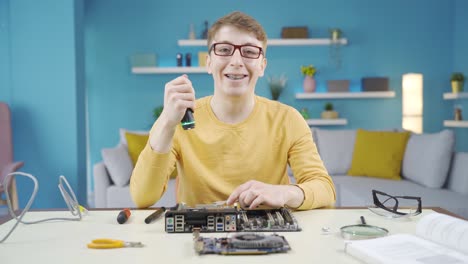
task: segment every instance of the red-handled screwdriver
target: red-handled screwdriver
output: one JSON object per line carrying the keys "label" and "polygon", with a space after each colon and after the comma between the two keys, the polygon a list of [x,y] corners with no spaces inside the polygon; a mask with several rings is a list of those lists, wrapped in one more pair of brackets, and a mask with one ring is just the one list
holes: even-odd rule
{"label": "red-handled screwdriver", "polygon": [[130,210],[127,208],[125,209],[120,212],[119,213],[117,217],[117,221],[119,224],[123,224],[127,221],[131,214]]}

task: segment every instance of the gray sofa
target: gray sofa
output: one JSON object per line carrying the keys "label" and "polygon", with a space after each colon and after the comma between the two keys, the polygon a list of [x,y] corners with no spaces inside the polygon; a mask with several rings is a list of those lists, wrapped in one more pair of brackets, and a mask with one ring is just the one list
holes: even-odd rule
{"label": "gray sofa", "polygon": [[438,133],[428,134],[412,134],[407,143],[402,163],[401,170],[402,179],[398,181],[371,177],[348,176],[347,172],[351,166],[356,135],[356,130],[335,130],[313,129],[313,136],[324,164],[332,177],[337,191],[337,206],[366,206],[371,200],[371,194],[374,189],[393,195],[417,196],[421,197],[423,207],[440,207],[468,219],[468,153],[460,152],[454,152],[455,137],[453,131],[445,130]]}
{"label": "gray sofa", "polygon": [[[453,152],[455,139],[453,131],[445,130],[435,134],[411,135],[406,147],[401,170],[402,180],[398,181],[370,177],[348,176],[347,172],[351,165],[356,135],[356,130],[328,130],[312,128],[312,133],[322,159],[335,184],[337,192],[337,206],[365,206],[370,202],[372,188],[393,195],[421,196],[424,207],[441,207],[468,219],[468,153],[458,152]],[[112,208],[131,207],[135,206],[130,197],[128,183],[132,169],[131,165],[123,166],[121,164],[131,164],[126,153],[125,142],[121,142],[117,147],[102,150],[104,162],[100,162],[94,165],[94,185],[95,207],[103,208],[107,207]],[[171,206],[176,203],[175,188],[175,180],[170,180],[165,195],[153,206]]]}
{"label": "gray sofa", "polygon": [[[135,206],[131,198],[129,190],[129,182],[133,168],[133,164],[129,155],[127,142],[125,134],[127,133],[139,135],[147,135],[149,131],[131,131],[124,129],[120,129],[120,140],[116,147],[101,149],[102,161],[95,164],[93,168],[94,192],[94,207],[99,208],[134,208]],[[171,179],[168,183],[167,190],[158,202],[153,205],[153,207],[166,206],[174,206],[176,203],[175,179]]]}
{"label": "gray sofa", "polygon": [[[104,162],[95,163],[93,170],[94,174],[94,207],[99,208],[134,208],[136,207],[131,198],[128,183],[123,186],[119,186],[114,183],[111,178]],[[151,207],[157,207],[164,206],[168,207],[176,205],[175,184],[175,180],[171,179],[168,184],[167,190],[160,200]]]}

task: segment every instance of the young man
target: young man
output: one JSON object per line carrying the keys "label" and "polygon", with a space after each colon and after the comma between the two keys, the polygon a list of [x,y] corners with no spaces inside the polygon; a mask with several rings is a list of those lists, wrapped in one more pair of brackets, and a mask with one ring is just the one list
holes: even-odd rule
{"label": "young man", "polygon": [[[165,191],[168,179],[176,165],[178,170],[177,201],[185,203],[190,206],[212,203],[216,201],[227,200],[227,204],[238,202],[244,207],[254,208],[261,204],[273,207],[285,206],[302,210],[334,205],[335,191],[333,183],[322,163],[312,138],[311,132],[303,117],[292,107],[254,95],[257,79],[263,76],[267,63],[265,56],[267,40],[266,35],[261,25],[251,17],[240,12],[233,12],[218,20],[209,31],[208,38],[209,54],[207,60],[207,68],[214,80],[214,95],[195,100],[195,92],[191,82],[185,74],[167,83],[165,87],[164,110],[153,126],[148,143],[140,155],[131,178],[130,189],[133,200],[138,207],[148,207],[155,203]],[[183,130],[180,124],[187,108],[193,109],[197,127],[191,130]],[[291,186],[287,173],[288,162],[298,183]]]}

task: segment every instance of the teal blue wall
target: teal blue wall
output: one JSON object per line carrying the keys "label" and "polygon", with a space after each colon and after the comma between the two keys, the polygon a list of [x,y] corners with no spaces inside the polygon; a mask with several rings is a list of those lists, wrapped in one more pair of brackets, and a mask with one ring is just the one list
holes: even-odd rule
{"label": "teal blue wall", "polygon": [[10,74],[10,42],[8,41],[10,33],[9,30],[9,4],[8,0],[0,0],[0,101],[10,101],[11,97],[11,88],[10,81],[11,83]]}
{"label": "teal blue wall", "polygon": [[[464,0],[455,0],[454,32],[454,43],[452,51],[453,59],[453,71],[463,72],[466,78],[468,78],[468,18],[467,14],[468,8],[468,1]],[[464,128],[455,129],[457,144],[457,149],[459,150],[468,151],[468,129]],[[468,120],[468,100],[458,100],[451,102],[450,106],[460,105],[462,108],[462,113],[464,120]],[[465,80],[464,91],[468,91],[468,79]],[[453,111],[450,112],[446,119],[453,119]],[[451,89],[447,84],[447,90]]]}
{"label": "teal blue wall", "polygon": [[[261,0],[254,3],[257,8],[252,8],[252,2],[242,1],[138,1],[130,3],[122,0],[109,3],[105,1],[87,1],[86,25],[87,69],[90,115],[90,143],[92,164],[100,160],[100,150],[104,147],[111,147],[118,142],[118,128],[148,129],[152,122],[150,109],[162,104],[164,84],[177,75],[135,75],[130,73],[129,56],[135,53],[148,52],[157,53],[159,66],[175,66],[175,53],[195,53],[203,48],[179,47],[176,40],[188,38],[189,26],[193,22],[198,37],[202,30],[203,21],[207,19],[211,23],[217,18],[234,10],[241,10],[255,17],[265,28],[269,38],[279,38],[282,26],[308,26],[311,37],[328,37],[327,29],[331,27],[341,27],[349,41],[349,45],[342,47],[343,66],[339,71],[329,65],[329,46],[301,47],[269,47],[267,52],[268,64],[266,75],[286,74],[289,79],[288,89],[281,95],[280,100],[298,109],[308,107],[312,117],[318,117],[326,100],[295,100],[294,94],[301,91],[302,78],[298,66],[305,64],[315,64],[319,70],[317,77],[319,90],[325,90],[326,79],[350,79],[353,90],[360,90],[360,79],[365,76],[389,76],[391,89],[396,91],[396,98],[363,100],[332,100],[337,110],[349,120],[349,125],[341,128],[393,128],[401,126],[401,75],[408,72],[419,72],[424,74],[424,132],[434,132],[443,129],[442,123],[451,112],[451,104],[441,98],[448,87],[447,79],[452,69],[453,30],[454,2],[433,0],[389,1],[356,0],[352,1],[297,1],[293,2]],[[191,78],[198,97],[213,93],[212,80],[209,75],[193,74]],[[258,81],[257,94],[269,96],[265,78]]]}
{"label": "teal blue wall", "polygon": [[[267,75],[285,74],[289,77],[288,89],[281,95],[280,100],[298,109],[308,107],[312,117],[318,117],[326,101],[333,101],[337,110],[349,121],[349,125],[341,128],[392,128],[401,126],[401,75],[408,72],[424,73],[424,132],[434,132],[443,129],[442,121],[453,117],[453,102],[442,100],[442,93],[450,91],[448,79],[453,70],[468,72],[467,49],[468,36],[466,32],[468,5],[464,0],[415,0],[375,1],[371,0],[289,1],[237,1],[215,0],[195,1],[111,0],[47,0],[38,2],[23,0],[0,0],[0,38],[8,40],[0,42],[0,99],[11,103],[14,118],[15,158],[27,162],[23,170],[38,175],[41,185],[35,207],[63,207],[55,186],[59,174],[67,175],[82,201],[86,199],[86,145],[89,140],[89,165],[101,160],[100,149],[118,144],[118,128],[149,129],[152,123],[151,109],[162,104],[164,84],[177,75],[134,75],[130,73],[129,56],[135,53],[148,52],[157,53],[159,66],[175,65],[175,53],[196,52],[204,48],[194,47],[177,47],[177,39],[187,39],[190,24],[194,23],[197,36],[201,33],[204,20],[212,21],[233,10],[241,10],[255,17],[265,28],[270,38],[279,38],[282,26],[309,26],[310,37],[328,37],[328,27],[340,27],[350,42],[341,49],[343,64],[339,70],[329,65],[329,46],[301,47],[269,47],[267,54],[268,62]],[[345,100],[295,100],[294,95],[301,90],[302,78],[298,66],[311,63],[318,67],[318,89],[324,91],[327,79],[351,79],[352,90],[360,90],[360,79],[365,76],[389,76],[391,89],[396,91],[397,96],[391,99]],[[191,74],[198,98],[211,94],[213,87],[211,76],[202,74]],[[457,129],[457,150],[468,151],[467,129]],[[257,94],[269,97],[265,78],[258,81]],[[86,123],[86,106],[89,119]],[[466,117],[468,108],[464,102]]]}
{"label": "teal blue wall", "polygon": [[[84,7],[82,1],[66,0],[62,1],[48,0],[37,2],[22,0],[2,2],[2,14],[9,16],[7,40],[8,44],[0,46],[4,55],[5,46],[9,49],[8,54],[11,59],[8,66],[10,76],[2,76],[1,83],[7,85],[6,90],[10,90],[9,95],[2,99],[10,103],[13,119],[14,143],[15,159],[25,161],[22,171],[31,173],[37,177],[40,186],[34,207],[65,207],[57,186],[59,175],[65,175],[73,189],[78,192],[81,203],[86,201],[86,152],[84,112],[84,44],[83,21]],[[22,177],[18,182],[20,193],[20,205],[24,206],[28,199],[32,184]]]}

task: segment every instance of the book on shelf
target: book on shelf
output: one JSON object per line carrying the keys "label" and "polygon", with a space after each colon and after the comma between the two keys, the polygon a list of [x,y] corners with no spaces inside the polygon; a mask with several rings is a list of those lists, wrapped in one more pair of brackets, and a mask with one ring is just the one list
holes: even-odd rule
{"label": "book on shelf", "polygon": [[421,218],[416,226],[416,234],[396,234],[374,239],[350,241],[345,243],[345,252],[350,255],[366,263],[425,263],[430,264],[441,263],[445,264],[452,263],[468,263],[468,221],[438,213],[432,213]]}

